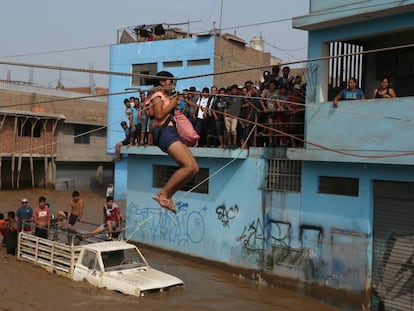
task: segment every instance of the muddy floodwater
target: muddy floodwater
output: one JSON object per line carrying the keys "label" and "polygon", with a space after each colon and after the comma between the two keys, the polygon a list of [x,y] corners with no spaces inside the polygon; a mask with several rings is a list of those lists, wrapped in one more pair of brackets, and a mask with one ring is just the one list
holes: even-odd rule
{"label": "muddy floodwater", "polygon": [[[285,289],[258,283],[215,267],[152,249],[141,249],[151,266],[181,278],[185,284],[185,288],[175,288],[168,291],[157,293],[151,293],[139,298],[129,296],[103,289],[98,289],[85,282],[75,282],[63,277],[51,274],[41,268],[25,262],[19,261],[14,257],[5,254],[5,248],[0,246],[0,310],[109,310],[188,310],[258,310],[287,311],[291,310],[330,311],[341,309],[307,296],[302,296],[292,291]],[[70,198],[70,192],[35,190],[31,191],[1,191],[0,212],[5,213],[9,210],[16,210],[22,198],[27,197],[34,208],[39,195],[45,195],[53,205],[54,210],[66,209]],[[101,222],[101,209],[104,202],[104,193],[81,192],[86,207],[84,219],[90,222]],[[124,212],[126,203],[119,202]]]}

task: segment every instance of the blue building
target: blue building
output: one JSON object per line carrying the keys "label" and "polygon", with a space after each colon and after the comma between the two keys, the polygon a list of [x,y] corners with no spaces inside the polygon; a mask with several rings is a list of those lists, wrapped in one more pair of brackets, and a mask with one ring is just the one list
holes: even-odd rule
{"label": "blue building", "polygon": [[[127,200],[127,236],[133,240],[170,250],[268,274],[280,276],[351,292],[367,307],[371,304],[373,310],[414,310],[414,156],[410,138],[414,136],[413,90],[414,61],[414,1],[334,1],[310,0],[310,14],[293,19],[293,27],[309,31],[309,54],[307,96],[304,148],[250,148],[246,150],[226,150],[210,148],[191,148],[201,168],[199,175],[184,189],[176,194],[177,215],[161,210],[152,199],[175,168],[175,163],[166,155],[154,147],[127,149],[128,158],[116,166],[116,180],[124,172],[128,172],[125,192]],[[332,100],[350,77],[356,76],[368,99],[384,75],[391,76],[398,98],[340,101],[338,108],[332,108]],[[129,72],[135,55],[146,49],[140,42],[112,47],[111,70]],[[121,98],[115,98],[109,105],[108,147],[112,145],[121,137],[114,130],[119,124],[111,124],[122,117]],[[155,42],[151,42],[145,55],[157,55],[157,70],[163,70],[170,57],[159,53]],[[205,40],[205,46],[214,46],[214,36],[200,39],[183,39],[194,54],[207,58],[205,50],[192,49],[196,40]],[[130,78],[112,77],[110,91],[115,92],[131,86]],[[194,75],[194,67],[185,72],[171,69],[176,76]],[[206,65],[205,72],[210,73],[217,68]],[[211,76],[200,84],[212,85]],[[148,56],[147,62],[156,62]]]}
{"label": "blue building", "polygon": [[[373,310],[414,310],[414,161],[410,137],[414,134],[411,110],[414,92],[410,85],[414,82],[414,1],[393,2],[385,1],[334,1],[310,0],[310,15],[298,17],[293,20],[293,27],[309,31],[308,59],[323,59],[309,62],[307,96],[310,100],[306,108],[306,148],[299,150],[288,149],[287,158],[302,162],[301,222],[317,227],[323,235],[320,245],[315,281],[339,288],[346,288],[365,293],[365,305],[371,304]],[[367,98],[372,98],[374,89],[378,88],[384,76],[389,77],[397,93],[398,98],[342,101],[337,109],[332,109],[332,100],[349,77],[358,77],[360,87],[365,91]]]}
{"label": "blue building", "polygon": [[[138,87],[142,89],[149,89],[152,85],[151,79],[142,78],[139,74],[155,75],[158,71],[165,70],[172,72],[176,77],[182,77],[199,76],[199,78],[185,79],[177,81],[177,87],[179,91],[195,86],[199,92],[203,87],[220,86],[228,86],[235,83],[242,84],[247,80],[260,81],[262,74],[262,70],[258,69],[224,75],[209,75],[213,72],[219,72],[269,66],[271,62],[271,57],[269,53],[246,46],[244,40],[231,34],[217,35],[215,33],[195,36],[191,34],[169,26],[161,25],[143,25],[135,27],[129,27],[118,30],[118,44],[112,45],[110,53],[110,70],[115,72],[139,75],[111,75],[109,83],[109,93],[123,92],[127,88]],[[120,122],[125,119],[125,111],[123,101],[125,97],[138,96],[137,94],[123,94],[111,96],[108,101],[108,134],[107,153],[113,153],[117,142],[121,140],[123,135]],[[127,174],[126,162],[121,162],[116,165],[115,175],[117,199],[125,199],[127,190],[126,178]],[[156,35],[160,26],[163,30],[160,35]]]}

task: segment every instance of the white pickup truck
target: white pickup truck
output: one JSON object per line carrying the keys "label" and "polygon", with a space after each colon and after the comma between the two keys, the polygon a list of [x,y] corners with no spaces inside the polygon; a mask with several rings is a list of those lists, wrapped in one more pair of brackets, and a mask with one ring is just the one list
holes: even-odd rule
{"label": "white pickup truck", "polygon": [[184,285],[183,281],[176,277],[150,267],[142,254],[136,246],[123,241],[98,242],[76,246],[40,238],[24,232],[20,232],[18,242],[18,258],[28,261],[46,268],[48,271],[68,277],[76,281],[86,280],[90,283],[101,288],[105,288],[127,294],[134,295],[138,297],[144,295],[145,292],[160,291],[175,287]]}

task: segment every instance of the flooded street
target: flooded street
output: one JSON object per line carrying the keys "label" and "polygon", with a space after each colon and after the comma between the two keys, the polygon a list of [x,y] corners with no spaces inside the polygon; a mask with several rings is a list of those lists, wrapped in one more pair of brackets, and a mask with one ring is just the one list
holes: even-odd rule
{"label": "flooded street", "polygon": [[144,254],[152,266],[161,270],[179,277],[185,282],[185,288],[176,288],[162,293],[151,293],[139,298],[123,295],[112,291],[94,288],[85,282],[76,282],[66,278],[50,274],[45,270],[25,262],[18,261],[13,257],[4,254],[4,247],[2,250],[0,270],[1,278],[0,292],[2,303],[2,310],[101,310],[108,307],[120,310],[134,310],[138,309],[149,310],[267,310],[317,310],[321,311],[340,310],[334,307],[310,298],[301,296],[285,289],[262,285],[241,278],[215,268],[210,268],[204,265],[195,263],[185,259],[177,259],[170,255],[157,253],[144,249]]}
{"label": "flooded street", "polygon": [[[317,300],[297,294],[291,291],[276,287],[263,285],[219,269],[186,258],[176,257],[168,253],[142,248],[144,255],[153,267],[181,278],[185,284],[185,288],[176,288],[162,293],[151,293],[139,298],[124,295],[104,289],[98,289],[85,282],[77,282],[49,273],[45,270],[25,262],[19,261],[14,257],[5,254],[5,247],[0,247],[0,271],[1,279],[0,286],[1,310],[101,310],[108,308],[119,310],[273,310],[310,310],[327,311],[340,309]],[[81,193],[86,203],[85,221],[99,221],[101,217],[100,212],[103,200],[102,194],[88,193]],[[0,208],[0,212],[7,212],[11,205],[15,211],[22,197],[30,197],[29,201],[33,204],[39,193],[6,192],[7,196],[2,195],[3,203]],[[70,197],[69,193],[60,194],[55,192],[43,193],[57,205],[64,209]]]}

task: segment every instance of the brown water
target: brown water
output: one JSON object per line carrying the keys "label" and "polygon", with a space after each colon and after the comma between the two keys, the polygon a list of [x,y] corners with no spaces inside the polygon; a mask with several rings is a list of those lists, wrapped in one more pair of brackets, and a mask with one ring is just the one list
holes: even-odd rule
{"label": "brown water", "polygon": [[[0,296],[1,310],[102,310],[110,308],[112,310],[179,310],[270,310],[274,311],[305,310],[316,311],[341,310],[321,301],[300,295],[286,289],[260,284],[222,270],[184,258],[177,258],[170,254],[147,249],[142,250],[146,258],[153,267],[181,278],[185,284],[185,288],[176,288],[162,293],[151,293],[139,298],[124,295],[103,289],[98,289],[85,282],[77,282],[48,273],[46,270],[18,260],[14,257],[5,254],[5,248],[0,246]],[[32,204],[39,195],[46,195],[49,200],[53,200],[55,210],[66,208],[70,198],[70,193],[51,191],[6,192],[2,191],[0,211],[15,210],[22,197],[28,197]],[[103,218],[100,214],[104,199],[103,194],[97,194],[90,192],[80,193],[86,202],[85,220],[92,222],[98,222]]]}

